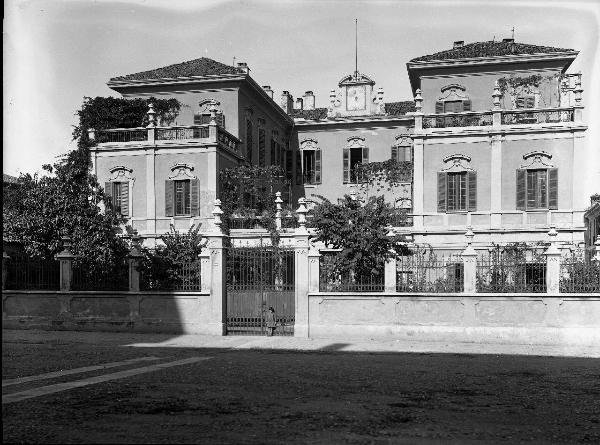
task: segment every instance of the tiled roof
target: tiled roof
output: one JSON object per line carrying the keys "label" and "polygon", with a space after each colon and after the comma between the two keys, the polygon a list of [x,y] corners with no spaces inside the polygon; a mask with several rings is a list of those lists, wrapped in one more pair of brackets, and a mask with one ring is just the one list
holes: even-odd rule
{"label": "tiled roof", "polygon": [[309,110],[304,110],[294,109],[290,116],[293,118],[301,118],[309,120],[319,120],[327,118],[327,114],[328,108],[316,108]]}
{"label": "tiled roof", "polygon": [[416,111],[414,101],[402,101],[400,102],[385,103],[385,110],[388,115],[396,116],[399,115],[404,115],[408,112],[412,112]]}
{"label": "tiled roof", "polygon": [[196,76],[218,75],[231,74],[239,74],[243,72],[238,68],[221,63],[211,59],[202,57],[197,59],[147,71],[140,72],[112,78],[111,81],[143,80],[150,79],[172,78]]}
{"label": "tiled roof", "polygon": [[546,46],[541,46],[521,43],[500,41],[496,42],[492,41],[487,42],[478,42],[467,44],[463,46],[412,59],[411,62],[420,62],[436,60],[446,60],[468,58],[501,56],[522,54],[553,53],[575,51],[572,49],[558,48]]}

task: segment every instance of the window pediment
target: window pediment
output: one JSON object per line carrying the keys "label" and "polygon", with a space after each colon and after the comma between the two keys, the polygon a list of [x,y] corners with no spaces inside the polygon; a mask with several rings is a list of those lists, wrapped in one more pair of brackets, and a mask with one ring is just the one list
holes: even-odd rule
{"label": "window pediment", "polygon": [[353,148],[365,148],[366,146],[365,142],[365,138],[360,136],[352,136],[354,137],[349,137],[347,140],[346,148],[352,149]]}
{"label": "window pediment", "polygon": [[316,140],[308,138],[300,142],[300,149],[303,150],[319,150],[318,142]]}
{"label": "window pediment", "polygon": [[525,169],[537,169],[552,168],[555,166],[546,161],[551,160],[552,155],[544,151],[533,151],[524,155],[523,156],[524,161],[529,161],[521,164],[520,168]]}
{"label": "window pediment", "polygon": [[411,146],[412,144],[412,139],[409,135],[405,134],[399,134],[401,135],[396,135],[395,138],[396,141],[394,145],[397,146]]}
{"label": "window pediment", "polygon": [[194,165],[183,163],[177,163],[171,166],[171,170],[172,174],[167,178],[170,180],[180,180],[193,179],[197,179],[197,177],[191,173],[194,169]]}
{"label": "window pediment", "polygon": [[451,84],[441,88],[441,94],[437,100],[442,102],[449,101],[462,101],[469,100],[469,96],[465,93],[466,89],[464,86],[457,84]]}
{"label": "window pediment", "polygon": [[133,181],[136,179],[132,175],[133,169],[129,168],[125,166],[114,166],[109,170],[111,174],[108,180],[112,182],[127,181]]}
{"label": "window pediment", "polygon": [[445,172],[456,172],[473,171],[475,170],[468,165],[471,161],[471,157],[461,154],[453,154],[444,158],[443,161],[447,166],[440,171]]}

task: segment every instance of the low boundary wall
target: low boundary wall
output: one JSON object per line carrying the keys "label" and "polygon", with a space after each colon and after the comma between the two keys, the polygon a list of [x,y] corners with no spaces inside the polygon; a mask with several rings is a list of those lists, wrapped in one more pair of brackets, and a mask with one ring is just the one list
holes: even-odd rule
{"label": "low boundary wall", "polygon": [[388,339],[451,342],[477,342],[519,344],[586,345],[600,345],[600,296],[590,296],[573,294],[554,296],[543,294],[532,294],[513,296],[502,294],[448,294],[424,295],[393,293],[335,293],[320,292],[308,294],[308,336],[317,338]]}
{"label": "low boundary wall", "polygon": [[35,329],[137,332],[190,333],[222,335],[222,323],[215,323],[212,311],[210,292],[104,292],[92,291],[82,292],[32,291],[4,291],[2,296],[3,316],[3,328],[14,329]]}

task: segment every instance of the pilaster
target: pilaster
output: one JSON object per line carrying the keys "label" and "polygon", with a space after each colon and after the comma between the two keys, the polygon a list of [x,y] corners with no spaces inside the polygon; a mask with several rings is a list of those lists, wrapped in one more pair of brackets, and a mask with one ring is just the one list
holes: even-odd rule
{"label": "pilaster", "polygon": [[72,276],[72,263],[74,256],[70,250],[71,244],[71,238],[65,234],[62,237],[63,246],[63,250],[55,256],[55,259],[59,260],[60,264],[60,291],[67,292],[71,290]]}
{"label": "pilaster", "polygon": [[306,216],[307,210],[305,205],[306,199],[301,197],[298,201],[299,207],[297,211],[299,226],[296,230],[294,236],[295,260],[295,319],[294,336],[307,338],[309,335],[309,302],[308,297],[310,276],[309,278],[309,234],[306,228]]}
{"label": "pilaster", "polygon": [[461,255],[463,262],[463,293],[476,293],[476,274],[477,254],[472,245],[474,234],[470,226],[464,236],[467,238],[467,246]]}
{"label": "pilaster", "polygon": [[554,226],[551,226],[548,235],[550,239],[550,245],[544,253],[546,257],[546,292],[549,294],[558,294],[560,291],[560,265],[561,253],[557,246],[556,238],[558,234]]}
{"label": "pilaster", "polygon": [[491,134],[491,151],[490,174],[490,194],[491,228],[501,228],[502,177],[502,138],[501,134]]}
{"label": "pilaster", "polygon": [[226,271],[225,262],[224,241],[226,237],[221,230],[221,217],[222,211],[220,207],[221,203],[218,199],[215,202],[215,208],[213,212],[214,218],[214,229],[206,235],[208,240],[207,247],[210,253],[210,286],[211,314],[208,329],[210,334],[215,335],[224,335],[226,332]]}

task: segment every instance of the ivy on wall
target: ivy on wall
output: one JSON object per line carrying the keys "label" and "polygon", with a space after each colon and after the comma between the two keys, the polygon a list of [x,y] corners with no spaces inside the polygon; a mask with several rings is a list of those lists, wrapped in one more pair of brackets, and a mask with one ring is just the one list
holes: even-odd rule
{"label": "ivy on wall", "polygon": [[[558,106],[560,98],[559,89],[559,75],[556,74],[544,76],[539,74],[535,74],[527,76],[513,76],[498,78],[498,84],[502,98],[502,107],[505,109],[516,109],[517,98],[521,96],[532,96],[537,94],[540,102],[536,105],[540,108]],[[508,104],[506,100],[510,101]],[[510,107],[506,106],[510,104]]]}

